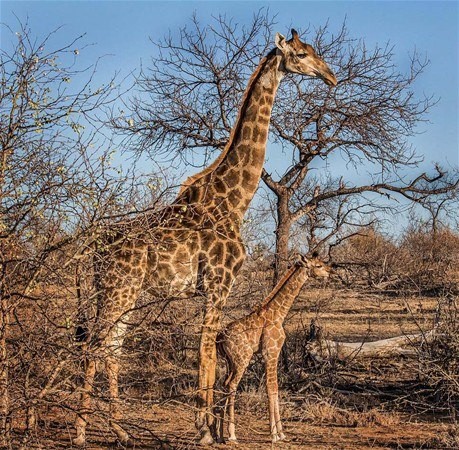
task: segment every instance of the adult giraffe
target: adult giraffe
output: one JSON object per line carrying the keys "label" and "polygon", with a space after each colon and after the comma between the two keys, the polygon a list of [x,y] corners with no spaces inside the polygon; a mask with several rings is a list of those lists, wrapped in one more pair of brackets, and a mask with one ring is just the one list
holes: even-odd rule
{"label": "adult giraffe", "polygon": [[141,290],[145,289],[153,295],[189,297],[199,295],[205,303],[199,350],[198,408],[196,422],[202,445],[214,442],[210,430],[214,422],[212,411],[216,364],[216,337],[219,329],[221,313],[236,275],[244,260],[245,252],[240,233],[240,224],[257,188],[263,168],[271,111],[278,86],[285,73],[295,73],[322,79],[328,86],[335,86],[337,81],[333,73],[310,45],[301,42],[296,31],[292,29],[292,38],[287,41],[280,33],[275,36],[276,47],[263,58],[248,83],[236,121],[225,149],[210,166],[185,181],[174,203],[155,217],[135,220],[128,224],[115,225],[106,236],[102,251],[97,255],[96,274],[99,295],[97,321],[87,340],[85,379],[81,397],[81,411],[77,418],[75,444],[84,446],[87,420],[91,405],[91,392],[96,369],[95,355],[97,350],[104,358],[109,381],[111,426],[121,442],[128,443],[129,437],[119,424],[120,415],[118,397],[118,359],[130,313]]}

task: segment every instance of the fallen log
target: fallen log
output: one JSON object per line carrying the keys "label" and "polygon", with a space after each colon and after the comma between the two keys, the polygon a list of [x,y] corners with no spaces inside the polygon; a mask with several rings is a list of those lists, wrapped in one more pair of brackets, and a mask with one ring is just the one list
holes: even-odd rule
{"label": "fallen log", "polygon": [[384,357],[390,355],[415,355],[419,347],[422,343],[431,341],[435,333],[435,328],[427,332],[423,332],[414,334],[408,334],[375,341],[351,342],[341,342],[322,338],[320,330],[316,330],[315,324],[311,324],[311,328],[309,350],[312,357],[319,360],[335,358],[340,359],[344,359],[360,357]]}

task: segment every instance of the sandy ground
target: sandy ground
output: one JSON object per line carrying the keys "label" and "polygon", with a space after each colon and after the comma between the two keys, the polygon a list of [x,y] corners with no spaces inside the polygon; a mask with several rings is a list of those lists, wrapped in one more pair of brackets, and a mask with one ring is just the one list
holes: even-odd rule
{"label": "sandy ground", "polygon": [[[124,416],[125,427],[136,437],[134,449],[188,449],[201,448],[254,450],[271,449],[287,450],[308,449],[312,450],[395,449],[458,449],[459,433],[446,417],[438,418],[431,416],[409,416],[408,411],[388,409],[371,421],[334,420],[326,415],[321,419],[320,411],[310,415],[306,410],[299,414],[292,399],[296,392],[283,393],[282,413],[288,441],[272,445],[270,441],[268,419],[264,396],[259,389],[253,396],[249,393],[241,394],[237,410],[237,420],[238,444],[217,444],[210,447],[201,447],[196,444],[196,434],[192,401],[168,401],[162,404],[155,402],[154,392],[146,401],[134,400],[129,390],[125,388],[124,397],[129,399]],[[311,318],[318,318],[328,336],[333,339],[345,341],[373,340],[432,329],[437,301],[432,298],[399,298],[383,297],[369,293],[360,293],[343,290],[339,291],[325,288],[317,288],[304,293],[295,304],[285,326],[290,335],[309,325]],[[69,412],[68,416],[53,417],[45,419],[40,430],[40,438],[31,437],[21,449],[72,449],[71,439],[74,435],[73,414]],[[89,428],[87,450],[103,450],[124,448],[118,444],[105,423],[94,418]],[[356,378],[366,377],[364,381],[395,383],[412,375],[399,372],[399,365],[393,368],[382,372],[358,373]],[[244,311],[233,308],[229,305],[227,320],[243,315]]]}
{"label": "sandy ground", "polygon": [[[209,446],[200,446],[195,442],[196,434],[193,422],[193,409],[181,403],[167,404],[150,406],[131,404],[129,413],[131,426],[125,427],[136,437],[133,448],[138,449],[214,449],[263,450],[267,449],[290,450],[308,449],[313,450],[422,449],[457,449],[450,435],[454,433],[454,426],[432,421],[402,421],[387,425],[374,424],[362,426],[355,425],[339,426],[330,423],[316,424],[291,419],[284,420],[284,424],[287,440],[280,443],[271,444],[267,417],[261,409],[255,413],[237,412],[237,427],[238,443],[216,444]],[[70,423],[64,428],[61,421],[47,422],[46,437],[35,443],[33,437],[23,449],[73,449],[70,440],[74,433]],[[105,428],[92,424],[88,430],[88,443],[85,450],[103,450],[123,448]]]}

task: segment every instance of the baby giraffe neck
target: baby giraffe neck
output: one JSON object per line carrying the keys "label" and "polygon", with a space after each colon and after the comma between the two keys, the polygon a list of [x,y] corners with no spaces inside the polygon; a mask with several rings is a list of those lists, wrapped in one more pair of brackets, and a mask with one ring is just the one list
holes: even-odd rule
{"label": "baby giraffe neck", "polygon": [[[309,277],[308,270],[305,266],[296,266],[289,277],[281,279],[279,283],[281,285],[277,290],[271,299],[267,302],[263,308],[282,320],[285,318],[291,308],[301,289]],[[276,290],[277,285],[274,289]]]}

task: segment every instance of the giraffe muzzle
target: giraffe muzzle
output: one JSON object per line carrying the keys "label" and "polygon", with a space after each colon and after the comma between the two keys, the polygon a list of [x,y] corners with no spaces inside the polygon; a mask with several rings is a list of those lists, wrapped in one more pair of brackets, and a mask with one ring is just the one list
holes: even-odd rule
{"label": "giraffe muzzle", "polygon": [[328,69],[324,71],[315,71],[315,74],[321,79],[329,86],[336,86],[338,82],[337,81],[336,77],[332,71]]}

